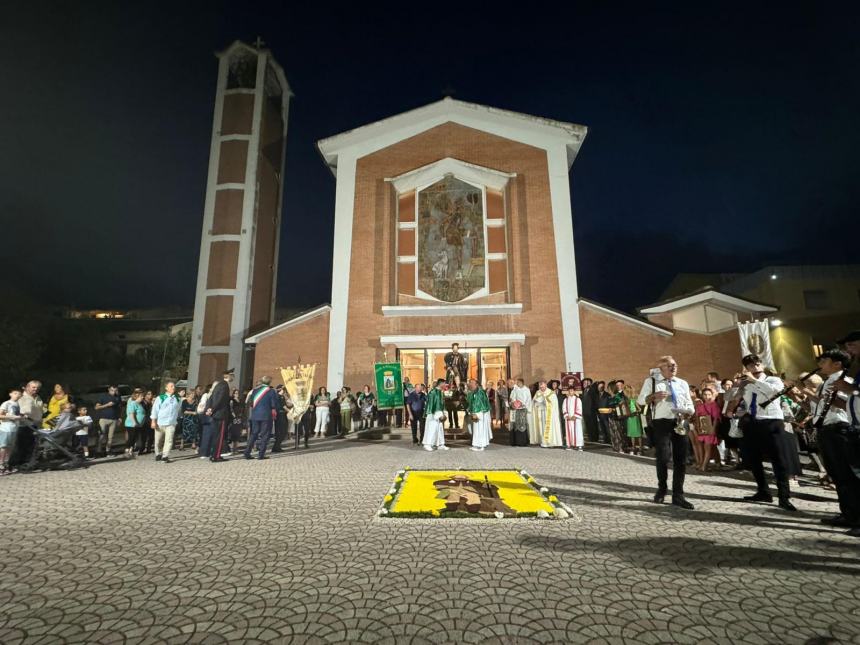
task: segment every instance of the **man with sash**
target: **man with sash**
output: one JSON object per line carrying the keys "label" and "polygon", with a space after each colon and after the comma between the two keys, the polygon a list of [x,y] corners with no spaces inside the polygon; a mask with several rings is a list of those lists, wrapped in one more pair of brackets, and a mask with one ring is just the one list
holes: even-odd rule
{"label": "man with sash", "polygon": [[849,353],[836,349],[823,352],[818,359],[819,371],[826,379],[819,389],[812,424],[818,428],[819,447],[824,465],[836,488],[840,512],[837,516],[821,519],[821,523],[831,526],[849,528],[849,535],[860,538],[860,464],[858,460],[858,434],[860,430],[860,398],[855,391],[845,392],[844,388],[856,388],[856,383],[851,379],[847,379],[846,374],[851,358]]}
{"label": "man with sash", "polygon": [[446,450],[450,449],[445,444],[443,423],[442,422],[445,416],[444,405],[442,401],[442,395],[441,386],[445,383],[445,379],[438,379],[433,387],[428,394],[424,414],[426,419],[424,436],[422,441],[424,450],[431,451],[438,447],[439,449]]}
{"label": "man with sash", "polygon": [[245,459],[252,459],[252,452],[256,443],[258,446],[258,459],[268,459],[265,454],[273,424],[278,415],[280,406],[280,398],[275,390],[270,387],[271,377],[263,376],[260,380],[260,384],[251,393],[249,399],[251,407],[249,416],[250,428],[247,446],[244,452]]}
{"label": "man with sash", "polygon": [[533,438],[533,443],[540,443],[541,447],[562,447],[562,438],[560,424],[559,402],[556,392],[548,388],[546,380],[541,380],[532,400]]}
{"label": "man with sash", "polygon": [[489,444],[492,438],[489,400],[486,392],[475,379],[469,379],[468,383],[467,404],[467,414],[471,415],[472,451],[483,451]]}
{"label": "man with sash", "polygon": [[567,395],[564,399],[562,406],[562,412],[564,420],[564,432],[566,440],[566,450],[576,449],[582,451],[584,446],[583,427],[583,409],[582,402],[577,394],[572,382],[567,389]]}

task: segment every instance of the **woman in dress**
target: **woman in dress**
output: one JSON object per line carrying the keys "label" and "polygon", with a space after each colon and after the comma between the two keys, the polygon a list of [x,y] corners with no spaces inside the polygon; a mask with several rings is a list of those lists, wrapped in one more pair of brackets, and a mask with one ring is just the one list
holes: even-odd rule
{"label": "woman in dress", "polygon": [[799,476],[803,473],[799,455],[800,450],[797,433],[801,429],[795,426],[801,413],[800,406],[784,394],[779,400],[784,417],[784,436],[780,434],[781,440],[778,448],[781,452],[783,461],[790,484],[799,486]]}
{"label": "woman in dress", "polygon": [[701,398],[694,403],[695,409],[695,440],[699,447],[696,466],[698,470],[705,472],[714,453],[719,440],[716,430],[722,416],[722,411],[716,400],[716,393],[711,386],[706,386],[700,392]]}
{"label": "woman in dress", "polygon": [[368,429],[373,427],[373,423],[375,406],[375,395],[373,394],[369,385],[365,385],[362,391],[358,396],[358,404],[360,411],[361,424],[360,429]]}
{"label": "woman in dress", "polygon": [[623,393],[627,403],[627,407],[629,414],[626,419],[626,434],[630,442],[631,454],[640,455],[642,451],[642,442],[643,430],[641,416],[641,412],[636,402],[632,385],[625,385],[623,389]]}
{"label": "woman in dress", "polygon": [[181,404],[181,414],[180,421],[181,425],[180,440],[180,450],[184,450],[186,442],[191,445],[192,450],[196,450],[200,434],[200,422],[197,410],[197,406],[198,402],[194,390],[189,390]]}
{"label": "woman in dress", "polygon": [[63,386],[59,384],[55,384],[53,393],[47,403],[48,413],[43,419],[42,427],[47,429],[53,427],[56,417],[58,417],[65,407],[70,401],[69,397]]}

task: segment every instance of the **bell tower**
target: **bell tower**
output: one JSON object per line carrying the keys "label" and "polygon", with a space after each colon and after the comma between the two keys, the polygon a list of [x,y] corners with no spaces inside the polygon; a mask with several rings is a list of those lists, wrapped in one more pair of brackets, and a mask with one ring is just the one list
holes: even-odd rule
{"label": "bell tower", "polygon": [[283,176],[289,101],[292,95],[283,70],[259,38],[252,46],[238,40],[217,55],[219,64],[195,301],[188,380],[191,385],[213,382],[228,368],[236,368],[236,384],[243,384],[248,362],[244,354],[244,338],[268,327],[273,323],[281,219]]}

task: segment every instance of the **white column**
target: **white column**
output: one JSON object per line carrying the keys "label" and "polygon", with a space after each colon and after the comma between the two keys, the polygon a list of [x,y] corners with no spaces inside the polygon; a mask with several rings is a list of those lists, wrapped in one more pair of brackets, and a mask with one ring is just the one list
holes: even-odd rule
{"label": "white column", "polygon": [[566,145],[562,142],[547,150],[551,202],[555,239],[555,243],[565,356],[565,368],[575,371],[583,371],[583,360],[579,312],[577,300],[578,296],[570,195]]}
{"label": "white column", "polygon": [[334,230],[333,267],[328,355],[327,381],[326,385],[329,391],[336,391],[343,386],[350,274],[352,231],[354,212],[356,162],[355,152],[341,153],[338,159]]}

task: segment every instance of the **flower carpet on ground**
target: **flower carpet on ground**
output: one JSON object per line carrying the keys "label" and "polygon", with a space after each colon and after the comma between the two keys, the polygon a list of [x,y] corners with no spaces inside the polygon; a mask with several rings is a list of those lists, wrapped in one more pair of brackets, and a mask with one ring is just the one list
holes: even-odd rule
{"label": "flower carpet on ground", "polygon": [[438,518],[480,518],[497,519],[530,517],[563,519],[571,516],[571,511],[544,487],[540,486],[527,472],[519,470],[416,470],[404,469],[397,473],[379,512],[380,517]]}

